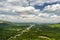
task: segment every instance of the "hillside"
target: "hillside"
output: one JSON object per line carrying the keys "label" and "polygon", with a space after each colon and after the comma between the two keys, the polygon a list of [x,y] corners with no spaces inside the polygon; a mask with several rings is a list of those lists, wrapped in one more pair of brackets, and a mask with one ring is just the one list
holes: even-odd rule
{"label": "hillside", "polygon": [[[0,20],[0,40],[7,40],[8,38],[17,34],[17,32],[20,31],[29,26],[30,25],[24,24],[23,25],[21,24],[12,22],[4,21]],[[19,32],[19,33],[20,33],[21,32]]]}
{"label": "hillside", "polygon": [[[5,21],[0,21],[0,40],[60,40],[60,24],[35,24],[35,26],[34,26],[30,28],[30,26],[30,25],[34,25],[32,24],[28,24],[22,23],[23,24],[19,23],[13,23]],[[29,28],[31,29],[27,30],[27,28]]]}

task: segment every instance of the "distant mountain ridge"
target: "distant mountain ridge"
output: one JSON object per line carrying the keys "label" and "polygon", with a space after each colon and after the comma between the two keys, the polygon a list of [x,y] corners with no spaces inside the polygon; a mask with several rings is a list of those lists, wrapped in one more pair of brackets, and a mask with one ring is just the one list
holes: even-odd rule
{"label": "distant mountain ridge", "polygon": [[1,20],[0,21],[0,27],[5,26],[15,26],[16,24],[17,23],[7,21]]}

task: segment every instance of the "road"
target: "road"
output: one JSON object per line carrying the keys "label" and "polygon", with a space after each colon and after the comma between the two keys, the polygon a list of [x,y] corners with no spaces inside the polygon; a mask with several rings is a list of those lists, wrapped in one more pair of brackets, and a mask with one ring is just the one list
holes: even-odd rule
{"label": "road", "polygon": [[21,31],[21,33],[14,36],[15,37],[11,37],[7,40],[9,40],[13,38],[15,38],[22,35],[22,33],[23,35],[25,30],[29,31],[33,26],[34,26],[36,25],[32,24],[30,26],[25,29]]}

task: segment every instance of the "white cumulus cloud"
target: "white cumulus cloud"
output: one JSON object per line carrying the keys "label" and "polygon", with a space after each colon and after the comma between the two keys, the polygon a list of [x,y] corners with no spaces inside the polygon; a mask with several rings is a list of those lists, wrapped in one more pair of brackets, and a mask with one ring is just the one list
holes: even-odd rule
{"label": "white cumulus cloud", "polygon": [[[1,0],[0,3],[0,20],[4,20],[18,22],[35,22],[46,23],[50,22],[48,23],[52,22],[56,23],[54,22],[60,22],[59,19],[60,21],[60,4],[49,5],[47,6],[41,11],[39,9],[35,9],[33,6],[37,4],[38,5],[43,5],[43,3],[50,2],[55,2],[60,0]],[[30,2],[30,7],[29,5]]]}

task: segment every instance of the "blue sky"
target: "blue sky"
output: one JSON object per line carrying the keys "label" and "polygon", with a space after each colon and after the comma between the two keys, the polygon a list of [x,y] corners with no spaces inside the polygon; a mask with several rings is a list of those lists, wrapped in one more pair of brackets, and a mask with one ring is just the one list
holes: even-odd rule
{"label": "blue sky", "polygon": [[46,23],[56,23],[60,22],[60,0],[0,0],[0,20],[4,20],[14,22],[33,22]]}
{"label": "blue sky", "polygon": [[50,3],[51,2],[47,3],[43,3],[42,5],[35,4],[34,6],[36,10],[37,9],[43,10],[44,8],[45,7],[49,5],[60,4],[60,1],[56,1],[58,2],[54,2]]}

